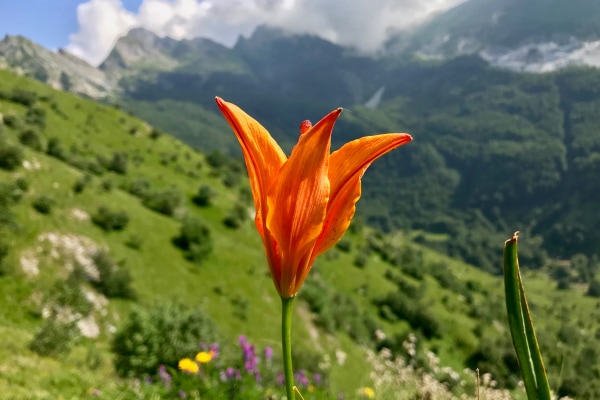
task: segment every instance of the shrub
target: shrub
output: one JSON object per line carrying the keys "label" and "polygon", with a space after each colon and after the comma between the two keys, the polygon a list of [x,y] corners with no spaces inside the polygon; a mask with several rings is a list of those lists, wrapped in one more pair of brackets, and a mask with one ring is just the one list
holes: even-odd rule
{"label": "shrub", "polygon": [[370,330],[373,324],[371,320],[367,316],[362,314],[357,304],[353,298],[341,292],[337,292],[331,298],[329,306],[332,311],[331,315],[333,319],[334,326],[337,330],[348,333],[351,338],[356,342],[361,344],[365,344],[369,343],[372,333]]}
{"label": "shrub", "polygon": [[567,290],[571,288],[571,283],[570,279],[566,278],[560,278],[557,282],[557,289],[560,290]]}
{"label": "shrub", "polygon": [[363,232],[365,224],[362,218],[360,216],[358,217],[354,217],[351,222],[348,228],[348,231],[352,234],[359,234]]}
{"label": "shrub", "polygon": [[217,169],[227,165],[229,161],[228,157],[223,154],[219,151],[215,150],[206,155],[206,160],[209,165],[214,168]]}
{"label": "shrub", "polygon": [[6,170],[11,171],[15,169],[21,165],[24,157],[23,152],[20,147],[6,144],[0,144],[0,168]]}
{"label": "shrub", "polygon": [[247,209],[243,204],[237,203],[234,207],[225,218],[223,222],[227,227],[237,229],[249,218]]}
{"label": "shrub", "polygon": [[[15,231],[19,230],[20,228],[13,213],[11,212],[9,208],[1,204],[1,202],[4,200],[0,197],[0,226],[4,228],[9,228]],[[0,192],[0,196],[3,195]]]}
{"label": "shrub", "polygon": [[79,336],[78,330],[74,322],[60,322],[50,317],[45,323],[37,332],[29,345],[29,349],[42,356],[56,356],[68,353],[74,342]]}
{"label": "shrub", "polygon": [[151,187],[151,183],[148,179],[144,178],[138,178],[130,183],[128,189],[129,193],[137,197],[142,198],[146,197]]}
{"label": "shrub", "polygon": [[126,246],[132,249],[137,250],[141,249],[143,244],[143,239],[136,235],[130,235],[124,243]]}
{"label": "shrub", "polygon": [[25,122],[32,125],[35,125],[43,129],[46,125],[46,111],[42,108],[33,106],[28,108],[25,118]]}
{"label": "shrub", "polygon": [[97,213],[92,216],[92,220],[94,224],[106,231],[117,230],[123,230],[127,225],[129,221],[129,217],[127,212],[123,211],[116,211],[110,210],[108,207],[102,206],[98,209]]}
{"label": "shrub", "polygon": [[51,137],[48,141],[46,152],[47,154],[60,160],[65,161],[68,157],[67,151],[65,149],[62,145],[59,139],[55,137]]}
{"label": "shrub", "polygon": [[29,147],[37,151],[43,151],[43,144],[41,139],[39,135],[35,130],[31,129],[26,129],[20,133],[19,137],[19,141],[24,145]]}
{"label": "shrub", "polygon": [[135,299],[135,292],[131,286],[132,278],[128,270],[123,267],[116,264],[110,257],[106,250],[99,250],[92,255],[92,259],[98,271],[99,277],[98,281],[93,283],[96,289],[109,298],[114,298]]}
{"label": "shrub", "polygon": [[359,250],[356,255],[352,264],[358,268],[364,268],[368,262],[369,254],[367,249],[363,248],[363,249]]}
{"label": "shrub", "polygon": [[346,239],[342,239],[336,244],[336,248],[345,253],[350,252],[352,249],[352,243],[350,240]]}
{"label": "shrub", "polygon": [[29,184],[27,180],[23,177],[18,177],[15,181],[15,185],[20,191],[24,193],[28,191],[29,187]]}
{"label": "shrub", "polygon": [[428,338],[437,337],[441,337],[441,327],[436,317],[425,307],[420,304],[412,298],[399,291],[389,293],[382,299],[376,302],[379,307],[380,315],[386,318],[386,314],[382,311],[391,312],[397,318],[406,320],[414,329],[418,329]]}
{"label": "shrub", "polygon": [[3,116],[3,121],[4,125],[5,125],[12,128],[18,128],[21,124],[19,118],[14,114],[7,114]]}
{"label": "shrub", "polygon": [[115,336],[112,342],[112,350],[115,354],[115,369],[120,376],[139,377],[154,375],[160,365],[176,366],[179,360],[196,353],[200,342],[211,343],[216,338],[214,322],[197,307],[191,308],[186,306],[182,303],[169,301],[160,304],[148,310],[136,309],[131,313],[128,319]]}
{"label": "shrub", "polygon": [[37,95],[35,92],[22,89],[18,88],[14,88],[10,96],[10,100],[16,103],[18,103],[28,107],[33,106],[37,100]]}
{"label": "shrub", "polygon": [[150,138],[154,140],[156,140],[162,136],[164,134],[158,129],[153,127],[149,135]]}
{"label": "shrub", "polygon": [[250,205],[255,204],[253,203],[252,190],[247,186],[241,186],[238,195],[238,201],[243,204]]}
{"label": "shrub", "polygon": [[213,246],[210,229],[204,221],[196,217],[188,217],[182,223],[179,236],[173,239],[173,243],[184,251],[184,254],[187,259],[195,262],[200,263],[212,252]]}
{"label": "shrub", "polygon": [[45,195],[39,195],[33,199],[32,204],[33,208],[37,211],[42,214],[50,214],[54,205],[54,200],[51,198]]}
{"label": "shrub", "polygon": [[592,297],[600,297],[600,281],[596,279],[593,279],[589,284],[588,289],[586,295]]}
{"label": "shrub", "polygon": [[470,303],[472,300],[472,294],[462,280],[458,279],[451,270],[445,262],[441,262],[431,265],[429,269],[433,277],[437,280],[441,287],[448,289],[458,294],[463,295]]}
{"label": "shrub", "polygon": [[65,160],[71,165],[83,171],[88,172],[94,175],[101,176],[106,170],[104,166],[102,165],[100,161],[79,156],[75,157],[71,156],[68,160]]}
{"label": "shrub", "polygon": [[58,279],[46,295],[44,301],[44,305],[50,309],[50,313],[53,319],[67,308],[73,313],[77,314],[81,317],[86,317],[92,312],[93,306],[82,291],[81,286],[83,280],[81,275],[85,275],[80,266],[76,268],[66,280]]}
{"label": "shrub", "polygon": [[113,187],[113,182],[109,179],[104,179],[100,184],[100,190],[107,193],[112,191]]}
{"label": "shrub", "polygon": [[8,183],[4,183],[0,182],[0,207],[3,208],[16,204],[20,201],[24,193],[15,182]]}
{"label": "shrub", "polygon": [[182,196],[180,192],[173,188],[162,189],[154,190],[146,194],[143,198],[143,204],[148,208],[154,211],[170,216],[174,215],[175,211],[182,201]]}
{"label": "shrub", "polygon": [[92,178],[90,174],[86,174],[78,178],[73,187],[73,191],[76,193],[82,193],[87,185],[91,182]]}
{"label": "shrub", "polygon": [[520,380],[518,362],[512,344],[508,336],[502,336],[498,338],[492,338],[487,335],[485,335],[480,338],[479,344],[476,350],[466,361],[468,367],[474,370],[478,368],[483,371],[491,373],[494,378],[498,383],[500,387],[514,388]]}
{"label": "shrub", "polygon": [[223,174],[222,181],[223,185],[229,188],[232,188],[239,184],[239,183],[241,179],[241,173],[230,170],[226,170],[228,171]]}
{"label": "shrub", "polygon": [[211,205],[212,198],[214,198],[216,194],[214,190],[210,186],[206,185],[202,185],[198,190],[197,194],[191,200],[197,205],[201,207],[206,207]]}
{"label": "shrub", "polygon": [[115,152],[112,159],[106,168],[110,171],[112,171],[118,174],[127,174],[127,163],[128,159],[127,154],[119,152]]}

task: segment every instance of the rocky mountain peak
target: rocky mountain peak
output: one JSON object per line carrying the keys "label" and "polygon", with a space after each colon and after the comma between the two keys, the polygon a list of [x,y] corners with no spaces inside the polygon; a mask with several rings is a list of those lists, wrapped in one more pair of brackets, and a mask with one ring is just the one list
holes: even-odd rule
{"label": "rocky mountain peak", "polygon": [[151,65],[155,68],[164,69],[171,69],[177,65],[177,61],[171,58],[168,53],[177,44],[177,40],[167,37],[162,38],[155,34],[143,28],[134,28],[118,40],[114,47],[105,60],[98,68],[112,76],[122,74],[123,70],[128,70],[143,64]]}
{"label": "rocky mountain peak", "polygon": [[71,91],[88,97],[99,98],[110,96],[115,92],[115,85],[100,71],[83,60],[62,49],[56,52],[47,49],[22,36],[15,36],[7,35],[0,43],[0,68],[7,68],[21,74],[33,77],[58,89]]}

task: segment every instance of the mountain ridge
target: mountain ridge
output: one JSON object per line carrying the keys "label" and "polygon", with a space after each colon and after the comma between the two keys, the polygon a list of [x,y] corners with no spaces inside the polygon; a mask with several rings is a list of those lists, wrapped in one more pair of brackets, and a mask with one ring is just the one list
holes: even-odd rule
{"label": "mountain ridge", "polygon": [[112,96],[117,90],[116,83],[109,80],[104,73],[81,59],[63,49],[56,52],[50,51],[22,36],[16,36],[6,35],[0,43],[0,66],[22,74],[31,76],[55,88],[74,92],[87,97],[99,98]]}

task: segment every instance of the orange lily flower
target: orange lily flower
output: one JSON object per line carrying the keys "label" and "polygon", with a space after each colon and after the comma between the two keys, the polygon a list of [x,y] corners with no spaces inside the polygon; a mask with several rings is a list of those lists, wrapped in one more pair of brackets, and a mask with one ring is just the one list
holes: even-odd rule
{"label": "orange lily flower", "polygon": [[289,158],[263,126],[238,107],[217,97],[215,101],[239,140],[247,168],[256,209],[255,224],[261,236],[275,288],[282,298],[290,298],[296,295],[306,278],[316,258],[336,244],[346,231],[355,212],[355,205],[361,194],[361,178],[368,166],[376,159],[395,148],[413,140],[410,135],[393,133],[364,137],[345,144],[338,150],[330,154],[330,140],[334,123],[342,112],[341,108],[334,110],[313,126],[307,120],[300,125],[300,137]]}

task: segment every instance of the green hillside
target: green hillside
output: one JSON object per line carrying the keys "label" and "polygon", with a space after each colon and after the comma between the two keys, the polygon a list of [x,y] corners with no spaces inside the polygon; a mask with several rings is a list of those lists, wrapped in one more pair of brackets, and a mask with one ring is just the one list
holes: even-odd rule
{"label": "green hillside", "polygon": [[[35,81],[0,70],[0,265],[0,393],[9,398],[47,399],[64,398],[175,398],[178,392],[168,392],[156,377],[153,384],[124,378],[146,365],[131,363],[125,371],[114,368],[111,344],[131,322],[130,311],[137,310],[143,334],[129,336],[133,343],[158,328],[143,313],[159,313],[174,299],[215,321],[216,331],[212,331],[208,322],[202,324],[203,337],[192,337],[194,352],[201,349],[200,342],[219,342],[222,354],[214,368],[237,359],[237,335],[246,335],[260,353],[270,345],[277,355],[262,384],[249,387],[261,398],[276,387],[279,327],[279,301],[268,274],[258,234],[254,230],[248,184],[242,163],[213,153],[205,155],[121,111],[51,89]],[[295,367],[323,375],[325,383],[316,388],[319,397],[358,397],[359,387],[373,387],[382,398],[406,399],[433,393],[474,393],[474,377],[462,371],[466,367],[492,373],[499,386],[514,388],[519,378],[506,326],[500,279],[415,243],[435,241],[441,237],[421,232],[383,235],[356,222],[336,248],[319,259],[299,297],[294,323]],[[587,396],[599,393],[585,358],[598,347],[597,300],[585,295],[582,271],[594,272],[586,261],[580,269],[569,263],[555,266],[550,272],[563,275],[563,291],[542,270],[526,274],[525,281],[552,383],[564,394]],[[394,379],[380,382],[365,354],[386,347],[406,360],[403,368],[385,366]],[[170,363],[174,384],[191,385]],[[440,383],[435,392],[423,383],[423,373]],[[80,323],[93,338],[84,338],[72,324]],[[233,135],[227,128],[214,134]],[[525,252],[529,244],[527,238],[520,245]],[[497,244],[499,264],[502,239]],[[431,350],[441,359],[427,357]],[[170,344],[179,347],[181,337]]]}

